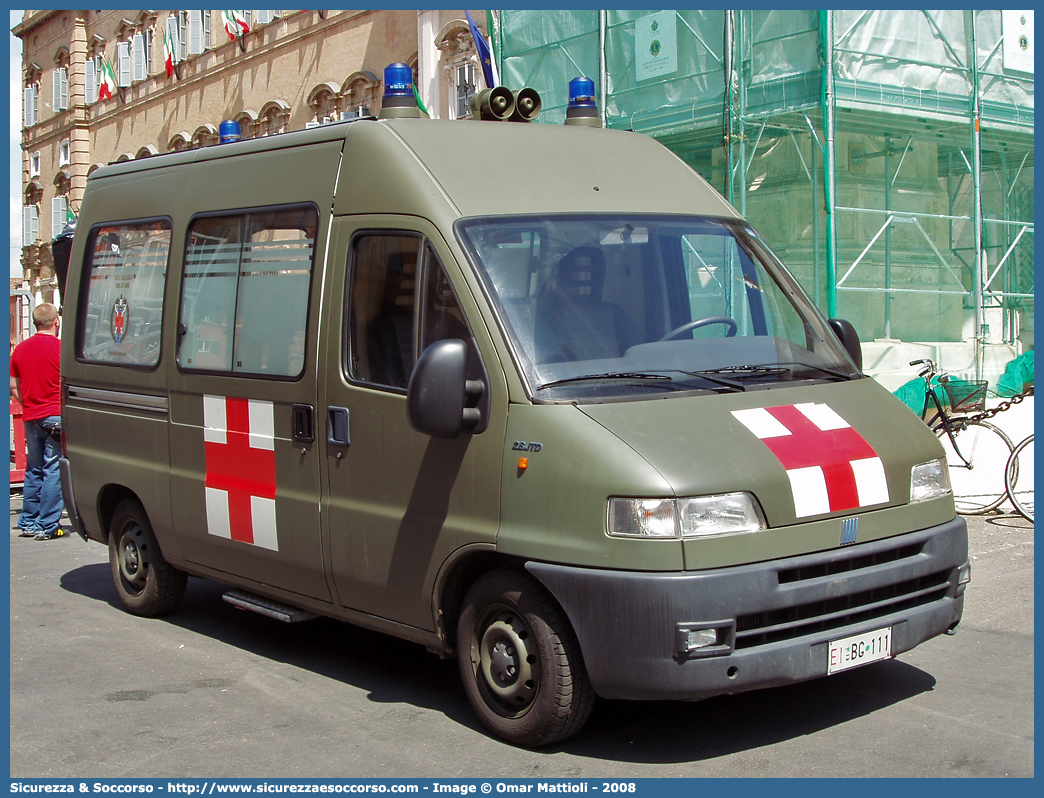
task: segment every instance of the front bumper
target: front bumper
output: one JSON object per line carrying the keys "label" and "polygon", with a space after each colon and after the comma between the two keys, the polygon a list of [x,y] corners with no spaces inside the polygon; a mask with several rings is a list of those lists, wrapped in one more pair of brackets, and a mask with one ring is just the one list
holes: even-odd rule
{"label": "front bumper", "polygon": [[[600,570],[533,562],[525,566],[554,595],[574,626],[594,690],[599,696],[617,699],[696,699],[797,682],[827,675],[828,642],[888,626],[892,628],[891,654],[896,655],[955,627],[962,617],[964,586],[957,577],[968,567],[967,526],[961,517],[929,529],[825,552],[700,572],[650,573]],[[718,644],[687,652],[684,644],[689,629],[717,628]]]}

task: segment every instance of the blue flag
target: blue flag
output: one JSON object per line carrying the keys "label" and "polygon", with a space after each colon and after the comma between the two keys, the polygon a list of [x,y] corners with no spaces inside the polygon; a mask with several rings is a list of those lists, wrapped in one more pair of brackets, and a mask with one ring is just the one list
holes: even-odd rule
{"label": "blue flag", "polygon": [[467,10],[465,10],[466,17],[478,52],[486,85],[490,89],[495,88],[495,80],[493,74],[492,58],[489,46],[474,22]]}

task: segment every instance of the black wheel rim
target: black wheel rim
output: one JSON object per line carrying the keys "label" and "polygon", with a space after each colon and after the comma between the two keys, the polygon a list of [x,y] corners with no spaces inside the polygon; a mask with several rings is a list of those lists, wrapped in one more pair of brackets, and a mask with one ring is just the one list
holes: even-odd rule
{"label": "black wheel rim", "polygon": [[506,606],[489,609],[477,626],[472,658],[479,689],[486,704],[499,715],[510,718],[521,716],[528,711],[536,697],[541,675],[535,639],[527,624],[520,614]]}
{"label": "black wheel rim", "polygon": [[144,591],[148,576],[148,566],[142,552],[143,533],[140,526],[134,522],[130,522],[124,528],[117,542],[116,553],[117,564],[120,578],[125,590],[131,595],[138,596]]}

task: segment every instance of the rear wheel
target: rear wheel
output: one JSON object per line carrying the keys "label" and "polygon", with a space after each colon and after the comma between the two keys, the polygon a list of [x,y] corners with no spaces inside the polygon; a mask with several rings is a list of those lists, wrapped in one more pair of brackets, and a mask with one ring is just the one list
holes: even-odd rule
{"label": "rear wheel", "polygon": [[593,706],[594,698],[574,632],[549,594],[528,574],[497,570],[481,577],[467,593],[458,626],[458,665],[469,701],[484,725],[495,735],[514,744],[536,747],[569,738],[583,727]]}
{"label": "rear wheel", "polygon": [[957,512],[964,514],[983,514],[996,509],[1003,503],[1007,495],[1005,485],[1005,466],[1014,447],[1005,433],[993,425],[983,421],[968,422],[963,430],[954,430],[954,441],[960,454],[956,451],[941,423],[933,429],[944,447]]}
{"label": "rear wheel", "polygon": [[108,546],[111,573],[120,599],[129,612],[143,616],[157,616],[172,611],[184,594],[188,575],[165,562],[146,514],[139,502],[127,499],[118,505],[111,520]]}

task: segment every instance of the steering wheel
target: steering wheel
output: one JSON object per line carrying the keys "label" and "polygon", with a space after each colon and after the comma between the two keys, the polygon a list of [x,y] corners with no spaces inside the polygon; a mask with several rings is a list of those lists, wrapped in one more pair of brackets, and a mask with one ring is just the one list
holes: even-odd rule
{"label": "steering wheel", "polygon": [[687,323],[680,326],[670,332],[659,340],[660,342],[672,340],[676,338],[683,333],[705,326],[716,324],[722,324],[727,326],[726,337],[734,337],[738,331],[738,326],[735,320],[727,316],[712,316]]}

